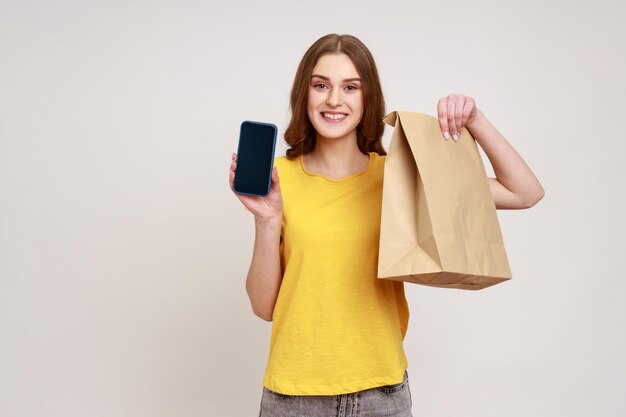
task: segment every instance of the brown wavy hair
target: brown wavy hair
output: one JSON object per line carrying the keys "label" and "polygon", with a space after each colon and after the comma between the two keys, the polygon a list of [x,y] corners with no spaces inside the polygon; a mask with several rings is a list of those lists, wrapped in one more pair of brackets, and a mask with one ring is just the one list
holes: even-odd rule
{"label": "brown wavy hair", "polygon": [[292,159],[314,150],[316,139],[316,131],[307,114],[307,105],[310,80],[314,66],[322,55],[344,53],[351,59],[362,81],[363,95],[363,113],[362,118],[357,128],[357,146],[365,155],[372,150],[382,156],[387,154],[382,145],[382,136],[384,132],[384,126],[385,104],[378,72],[374,59],[368,48],[356,37],[345,34],[329,34],[320,38],[311,45],[301,60],[295,75],[290,97],[290,104],[292,116],[284,135],[285,141],[290,147],[286,152],[287,158]]}

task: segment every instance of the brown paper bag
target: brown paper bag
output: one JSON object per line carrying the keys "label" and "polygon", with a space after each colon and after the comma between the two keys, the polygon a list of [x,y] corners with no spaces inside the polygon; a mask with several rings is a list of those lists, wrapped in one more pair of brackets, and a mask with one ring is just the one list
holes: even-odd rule
{"label": "brown paper bag", "polygon": [[512,277],[493,198],[490,191],[484,166],[475,140],[464,126],[457,141],[443,139],[438,119],[427,114],[394,110],[382,120],[394,128],[384,168],[381,222],[377,278],[409,282],[437,287],[477,290],[505,281]]}

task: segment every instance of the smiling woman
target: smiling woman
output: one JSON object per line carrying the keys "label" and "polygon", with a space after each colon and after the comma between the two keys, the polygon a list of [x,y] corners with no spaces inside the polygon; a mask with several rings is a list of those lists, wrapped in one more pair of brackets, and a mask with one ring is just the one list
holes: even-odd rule
{"label": "smiling woman", "polygon": [[[335,94],[334,99],[344,101],[338,96],[344,93],[354,97],[349,98],[348,106],[352,102],[357,109],[362,110],[362,95],[360,89],[361,81],[358,77],[346,79],[339,83],[335,87],[334,82],[330,82],[330,78],[318,74],[314,74],[311,78],[314,92],[310,93],[309,98],[309,105],[313,107],[320,101],[327,101],[325,94]],[[326,121],[333,122],[337,122],[345,120],[349,113],[346,113],[347,109],[336,109],[324,110],[325,107],[331,107],[324,104],[320,104],[321,109],[320,113]],[[332,66],[339,67],[340,63],[327,62],[334,59],[341,60],[350,60],[346,55],[340,55],[328,55],[321,58],[316,67]],[[354,69],[351,62],[345,62],[346,66]],[[362,114],[362,111],[360,111],[359,118]],[[310,111],[315,111],[312,107]],[[309,118],[312,117],[309,112]],[[330,88],[327,84],[331,84]],[[326,82],[319,82],[322,80]]]}
{"label": "smiling woman", "polygon": [[[313,69],[308,95],[307,106],[307,115],[316,132],[315,142],[325,142],[318,145],[318,151],[329,146],[338,147],[341,143],[348,144],[352,148],[352,152],[357,152],[356,146],[357,140],[357,128],[361,121],[364,109],[364,100],[361,85],[361,79],[350,57],[344,53],[333,53],[321,56]],[[313,151],[313,156],[318,157],[323,156]],[[337,156],[337,151],[331,152]],[[325,168],[320,165],[320,170]],[[330,164],[326,164],[328,169]]]}
{"label": "smiling woman", "polygon": [[[316,40],[303,55],[295,75],[290,97],[292,116],[284,135],[289,148],[284,156],[275,157],[270,194],[263,197],[235,194],[254,215],[256,238],[246,286],[253,312],[272,324],[269,356],[264,375],[260,414],[265,417],[286,415],[311,416],[378,415],[411,416],[412,401],[408,381],[408,364],[403,345],[409,322],[409,309],[404,290],[404,281],[377,279],[384,169],[387,154],[382,145],[385,105],[375,61],[366,46],[354,36],[330,34]],[[498,178],[489,181],[497,208],[527,208],[543,196],[542,187],[519,155],[486,119],[471,97],[453,93],[437,103],[442,140],[458,139],[458,134],[465,125],[488,156]],[[232,187],[236,158],[234,153],[229,178]]]}
{"label": "smiling woman", "polygon": [[[256,211],[257,239],[246,286],[254,311],[266,320],[273,321],[270,352],[264,377],[260,414],[265,417],[284,415],[313,416],[353,415],[357,414],[411,416],[411,397],[408,382],[408,364],[402,343],[407,330],[409,314],[403,283],[377,279],[376,274],[385,151],[382,145],[384,101],[377,69],[369,50],[355,36],[331,34],[319,39],[305,52],[296,73],[291,94],[292,118],[285,132],[285,139],[290,148],[285,156],[275,158],[272,191],[263,203],[242,201]],[[280,215],[274,215],[269,208],[279,210]]]}
{"label": "smiling woman", "polygon": [[[385,110],[383,94],[378,72],[373,57],[368,49],[360,40],[353,36],[332,34],[320,38],[304,54],[294,77],[290,99],[292,114],[291,120],[284,134],[285,140],[291,148],[287,150],[287,155],[290,159],[311,152],[319,156],[315,151],[317,141],[325,141],[334,144],[335,150],[324,155],[324,164],[328,170],[334,165],[344,165],[359,159],[359,153],[365,157],[370,150],[376,152],[380,155],[386,155],[381,140],[384,130],[383,118]],[[335,122],[338,116],[325,117],[323,113],[334,114],[344,114],[345,118]],[[342,153],[336,146],[345,146],[351,144],[349,153]],[[328,157],[343,156],[341,161],[331,161]]]}

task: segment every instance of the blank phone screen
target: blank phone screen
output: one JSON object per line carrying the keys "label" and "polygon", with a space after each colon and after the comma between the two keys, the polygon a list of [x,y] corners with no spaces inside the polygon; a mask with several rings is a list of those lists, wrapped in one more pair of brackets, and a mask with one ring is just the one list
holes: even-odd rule
{"label": "blank phone screen", "polygon": [[234,182],[234,188],[236,192],[260,196],[266,196],[269,192],[271,181],[271,174],[277,133],[277,129],[275,125],[268,123],[244,121],[241,125]]}

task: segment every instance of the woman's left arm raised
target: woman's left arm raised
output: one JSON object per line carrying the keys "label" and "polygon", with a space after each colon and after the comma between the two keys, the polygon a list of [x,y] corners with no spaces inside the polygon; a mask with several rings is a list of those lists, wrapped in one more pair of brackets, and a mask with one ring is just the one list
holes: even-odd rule
{"label": "woman's left arm raised", "polygon": [[491,124],[477,107],[473,98],[460,94],[452,94],[440,99],[438,103],[438,117],[443,136],[448,140],[451,136],[456,141],[462,128],[467,127],[471,134],[484,151],[492,165],[496,178],[487,178],[496,205],[496,209],[526,209],[535,205],[544,195],[544,190],[534,174],[519,154],[508,142],[500,132]]}

